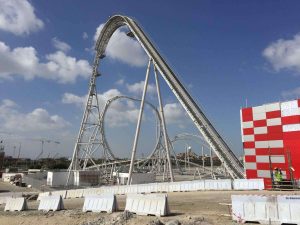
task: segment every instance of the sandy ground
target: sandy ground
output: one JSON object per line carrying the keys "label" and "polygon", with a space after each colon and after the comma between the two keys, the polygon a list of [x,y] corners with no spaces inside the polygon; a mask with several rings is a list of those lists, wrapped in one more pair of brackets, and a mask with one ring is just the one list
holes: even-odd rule
{"label": "sandy ground", "polygon": [[37,201],[28,201],[29,210],[21,212],[3,212],[3,206],[0,206],[0,225],[62,225],[83,225],[118,224],[134,225],[151,224],[159,224],[158,220],[164,224],[172,220],[177,220],[186,225],[198,224],[205,225],[214,224],[231,225],[236,223],[232,221],[230,217],[225,216],[222,214],[229,214],[229,210],[227,206],[218,204],[221,203],[230,203],[230,198],[232,194],[264,194],[268,195],[273,194],[300,194],[299,192],[248,191],[203,191],[199,192],[182,192],[168,193],[168,199],[171,212],[170,216],[158,218],[154,216],[141,216],[133,215],[132,218],[126,219],[123,218],[123,212],[125,205],[125,196],[117,196],[117,200],[119,205],[119,212],[110,214],[102,213],[83,213],[81,210],[83,205],[84,199],[70,199],[64,200],[65,210],[57,212],[51,212],[45,213],[37,211],[38,203]]}

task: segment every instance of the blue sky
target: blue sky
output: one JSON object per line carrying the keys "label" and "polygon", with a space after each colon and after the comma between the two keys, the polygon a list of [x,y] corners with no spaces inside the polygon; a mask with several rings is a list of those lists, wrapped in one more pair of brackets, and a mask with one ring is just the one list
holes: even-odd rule
{"label": "blue sky", "polygon": [[[50,143],[45,146],[45,155],[59,153],[63,156],[71,155],[82,116],[83,101],[88,89],[88,81],[93,58],[94,38],[97,28],[108,20],[109,16],[116,14],[123,14],[134,18],[144,29],[196,100],[237,155],[241,154],[240,120],[239,111],[245,104],[246,98],[250,106],[296,98],[300,93],[299,83],[300,67],[300,3],[296,1],[167,1],[160,2],[132,1],[79,1],[38,1],[0,0],[0,132],[7,132],[11,134],[0,134],[6,141],[7,154],[13,154],[13,146],[22,143],[22,156],[34,157],[40,150],[40,142],[28,140],[34,138],[45,138],[61,141],[60,146]],[[98,80],[97,89],[103,102],[116,94],[139,96],[145,73],[146,58],[140,47],[121,30],[117,34],[109,47],[106,58],[101,69],[103,76]],[[112,108],[107,120],[108,139],[116,155],[127,156],[131,147],[138,105],[118,101]],[[171,137],[179,133],[186,132],[197,133],[168,87],[161,81],[169,133]],[[140,154],[150,152],[154,142],[154,115],[147,109],[142,129],[142,136],[139,148]],[[153,93],[148,93],[148,100],[157,104],[154,88],[153,74],[150,80]],[[194,149],[199,154],[199,145],[190,142]],[[175,147],[181,152],[184,142]],[[122,108],[125,113],[119,113]]]}

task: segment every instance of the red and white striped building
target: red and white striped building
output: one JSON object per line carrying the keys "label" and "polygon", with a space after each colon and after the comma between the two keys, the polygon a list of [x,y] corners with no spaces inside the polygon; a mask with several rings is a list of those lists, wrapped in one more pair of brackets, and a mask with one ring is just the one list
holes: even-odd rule
{"label": "red and white striped building", "polygon": [[[285,179],[290,179],[292,175],[296,179],[300,179],[300,100],[293,100],[293,101],[273,103],[255,107],[241,109],[241,119],[242,139],[245,157],[245,168],[247,178],[264,178],[266,184],[271,185],[271,171],[273,171],[275,167],[281,168]],[[289,168],[290,164],[294,171]]]}

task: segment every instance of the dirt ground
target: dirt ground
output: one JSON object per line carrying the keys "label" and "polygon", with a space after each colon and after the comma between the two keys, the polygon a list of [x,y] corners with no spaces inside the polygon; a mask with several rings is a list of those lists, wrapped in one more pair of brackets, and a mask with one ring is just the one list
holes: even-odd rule
{"label": "dirt ground", "polygon": [[37,201],[28,201],[29,210],[21,212],[4,212],[3,210],[4,206],[0,206],[0,225],[71,225],[89,225],[112,224],[140,225],[145,224],[153,225],[158,224],[165,224],[173,220],[178,220],[181,224],[186,225],[198,224],[205,225],[213,224],[220,225],[230,225],[237,224],[230,219],[232,218],[224,215],[225,214],[230,214],[228,206],[218,204],[221,203],[230,203],[231,194],[263,194],[267,195],[276,194],[300,194],[299,192],[250,191],[200,191],[198,192],[182,192],[168,193],[168,199],[171,212],[171,216],[157,218],[154,216],[140,216],[134,215],[130,218],[124,217],[123,211],[125,207],[125,196],[117,196],[117,201],[119,205],[119,212],[110,214],[102,213],[83,213],[81,210],[83,205],[84,199],[68,199],[64,201],[65,210],[54,212],[50,212],[46,213],[37,211],[38,203]]}

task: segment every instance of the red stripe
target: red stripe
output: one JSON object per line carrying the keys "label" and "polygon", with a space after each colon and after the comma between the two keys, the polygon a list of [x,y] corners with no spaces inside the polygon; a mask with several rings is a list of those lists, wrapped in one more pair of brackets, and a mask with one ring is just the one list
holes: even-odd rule
{"label": "red stripe", "polygon": [[300,151],[300,141],[298,140],[284,140],[284,145],[285,149],[289,151],[293,150],[296,151]]}
{"label": "red stripe", "polygon": [[281,111],[280,110],[276,111],[266,112],[266,118],[269,119],[276,118],[280,118],[281,116]]}
{"label": "red stripe", "polygon": [[284,153],[284,148],[259,148],[260,149],[256,149],[256,155],[270,155],[268,154],[275,155],[283,155]]}
{"label": "red stripe", "polygon": [[256,162],[256,156],[250,156],[246,155],[245,158],[245,162]]}
{"label": "red stripe", "polygon": [[244,142],[243,145],[244,148],[254,148],[255,146],[255,142]]}
{"label": "red stripe", "polygon": [[264,183],[265,189],[271,189],[272,187],[272,182],[271,178],[262,178],[264,179]]}
{"label": "red stripe", "polygon": [[245,108],[243,109],[242,110],[242,121],[244,122],[253,121],[253,117],[252,108]]}
{"label": "red stripe", "polygon": [[[257,170],[270,170],[270,164],[268,163],[257,163]],[[275,167],[277,167],[282,169],[286,168],[286,167],[285,163],[271,163],[271,168],[273,171]]]}
{"label": "red stripe", "polygon": [[287,140],[299,141],[300,144],[300,131],[293,131],[291,132],[284,132],[283,135],[283,139],[284,141]]}
{"label": "red stripe", "polygon": [[254,126],[254,127],[258,127],[267,126],[267,124],[266,120],[258,120],[253,122]]}
{"label": "red stripe", "polygon": [[282,130],[282,126],[280,125],[276,125],[278,126],[269,126],[267,127],[268,133],[281,133],[281,135],[283,131]]}
{"label": "red stripe", "polygon": [[255,141],[265,141],[269,140],[268,134],[255,134],[254,137]]}
{"label": "red stripe", "polygon": [[272,133],[268,134],[269,141],[270,140],[283,140],[283,134],[281,133]]}
{"label": "red stripe", "polygon": [[254,134],[254,128],[244,128],[243,131],[243,135],[249,135]]}
{"label": "red stripe", "polygon": [[246,170],[246,177],[249,179],[253,178],[257,178],[257,171],[255,170]]}
{"label": "red stripe", "polygon": [[299,115],[296,115],[292,116],[282,117],[282,123],[283,125],[290,124],[299,124],[300,122],[300,117]]}

